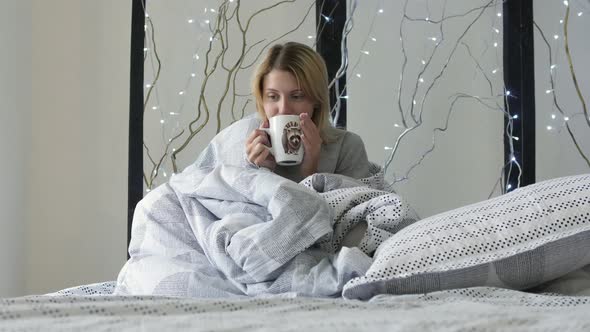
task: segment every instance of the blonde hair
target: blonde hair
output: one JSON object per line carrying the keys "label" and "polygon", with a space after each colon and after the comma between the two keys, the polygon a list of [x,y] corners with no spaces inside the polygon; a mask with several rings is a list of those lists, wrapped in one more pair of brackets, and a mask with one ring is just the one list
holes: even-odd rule
{"label": "blonde hair", "polygon": [[259,114],[264,120],[266,117],[262,103],[263,93],[263,83],[265,76],[273,70],[276,69],[291,73],[296,79],[300,87],[306,95],[311,98],[314,104],[314,109],[312,120],[319,130],[322,140],[326,143],[332,142],[339,131],[331,126],[329,117],[330,115],[330,105],[328,85],[328,76],[326,66],[322,57],[309,46],[295,42],[288,42],[284,44],[277,44],[271,47],[263,60],[259,65],[255,73],[252,83],[252,92],[256,100],[256,106]]}

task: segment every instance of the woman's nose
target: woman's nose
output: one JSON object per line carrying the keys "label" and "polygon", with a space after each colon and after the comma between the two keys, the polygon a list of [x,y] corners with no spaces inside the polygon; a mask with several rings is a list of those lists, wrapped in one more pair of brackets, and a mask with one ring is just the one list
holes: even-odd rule
{"label": "woman's nose", "polygon": [[292,108],[289,102],[285,99],[283,99],[280,104],[279,107],[279,114],[284,115],[289,115],[293,114]]}

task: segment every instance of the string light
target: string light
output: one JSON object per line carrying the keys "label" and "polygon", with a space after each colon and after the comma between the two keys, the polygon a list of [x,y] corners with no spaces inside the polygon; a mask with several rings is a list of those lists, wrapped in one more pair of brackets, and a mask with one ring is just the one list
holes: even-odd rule
{"label": "string light", "polygon": [[381,14],[385,11],[383,9],[379,9],[378,12],[379,13]]}
{"label": "string light", "polygon": [[362,51],[362,53],[364,53],[366,55],[370,55],[370,52],[368,51]]}
{"label": "string light", "polygon": [[195,21],[192,19],[188,19],[187,23],[188,22],[190,24],[191,24]]}

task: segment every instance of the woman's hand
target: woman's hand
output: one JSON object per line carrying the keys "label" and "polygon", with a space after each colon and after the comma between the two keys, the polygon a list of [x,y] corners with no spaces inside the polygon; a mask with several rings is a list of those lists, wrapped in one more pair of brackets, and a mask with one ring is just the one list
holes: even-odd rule
{"label": "woman's hand", "polygon": [[[260,129],[256,129],[251,133],[246,142],[246,152],[248,161],[260,167],[264,167],[274,171],[276,164],[275,160],[268,148],[271,145],[267,133]],[[261,128],[269,128],[269,122],[267,118],[261,125]]]}
{"label": "woman's hand", "polygon": [[322,142],[318,129],[307,113],[301,113],[300,117],[302,133],[302,139],[304,147],[304,155],[301,167],[301,175],[305,177],[317,173]]}

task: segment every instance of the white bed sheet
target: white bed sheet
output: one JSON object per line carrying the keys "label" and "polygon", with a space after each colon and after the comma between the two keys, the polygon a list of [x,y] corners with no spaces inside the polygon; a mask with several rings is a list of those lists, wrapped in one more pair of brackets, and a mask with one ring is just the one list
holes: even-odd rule
{"label": "white bed sheet", "polygon": [[47,295],[0,299],[0,330],[40,330],[49,331],[78,330],[82,331],[107,330],[121,331],[130,330],[162,331],[175,330],[208,331],[426,331],[486,330],[501,331],[590,331],[590,297],[538,294],[495,288],[483,287],[436,292],[427,294],[398,296],[380,295],[366,302],[352,300],[291,297],[288,293],[280,296],[235,299],[197,299],[145,296],[117,296],[105,295],[112,291],[114,283],[109,282],[77,287]]}

